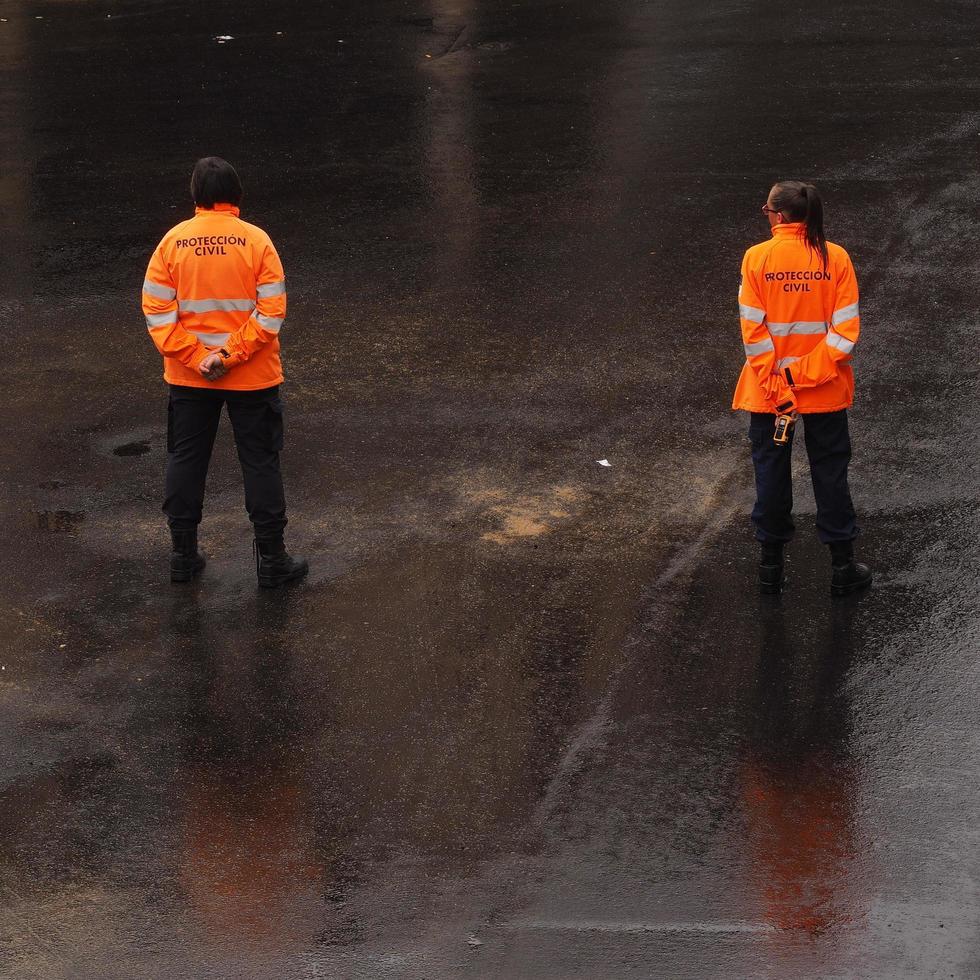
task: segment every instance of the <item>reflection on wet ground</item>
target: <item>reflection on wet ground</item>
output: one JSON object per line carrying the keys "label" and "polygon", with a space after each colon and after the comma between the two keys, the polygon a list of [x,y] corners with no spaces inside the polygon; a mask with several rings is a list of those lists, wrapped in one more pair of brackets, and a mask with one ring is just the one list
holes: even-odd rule
{"label": "reflection on wet ground", "polygon": [[767,920],[780,930],[799,930],[818,936],[835,927],[852,924],[862,910],[847,891],[848,872],[858,856],[853,809],[857,789],[855,767],[849,753],[849,709],[842,687],[852,660],[851,621],[857,610],[854,601],[833,606],[829,632],[803,648],[795,637],[788,636],[782,603],[765,613],[765,629],[759,658],[751,749],[745,761],[743,793],[749,844]]}
{"label": "reflection on wet ground", "polygon": [[53,532],[74,532],[85,519],[85,514],[81,512],[75,512],[63,510],[55,511],[40,511],[35,516],[36,526],[39,530]]}
{"label": "reflection on wet ground", "polygon": [[[973,267],[976,55],[966,42],[980,14],[963,3],[940,9],[899,0],[886,37],[877,11],[840,1],[802,16],[753,4],[532,2],[503,9],[467,0],[342,4],[44,3],[3,8],[0,215],[10,255],[0,306],[8,340],[0,578],[0,976],[11,977],[433,978],[980,976],[975,940],[977,691],[976,434],[972,363],[977,302],[966,278],[938,289],[938,269]],[[289,543],[312,559],[311,579],[288,593],[257,592],[231,435],[220,432],[201,537],[210,562],[200,583],[174,590],[164,579],[167,543],[158,508],[164,451],[162,384],[135,305],[148,249],[184,209],[188,161],[217,150],[242,168],[247,212],[277,240],[290,278],[290,319],[285,332]],[[849,247],[862,278],[867,343],[860,359],[854,482],[877,586],[859,600],[831,603],[803,471],[788,591],[776,601],[755,595],[744,423],[726,412],[740,357],[731,299],[741,250],[761,235],[757,206],[774,175],[811,175],[827,190],[833,234]],[[953,391],[961,424],[945,424]]]}
{"label": "reflection on wet ground", "polygon": [[115,447],[112,452],[118,456],[137,456],[147,454],[150,450],[150,445],[148,440],[139,440],[141,441],[128,442]]}

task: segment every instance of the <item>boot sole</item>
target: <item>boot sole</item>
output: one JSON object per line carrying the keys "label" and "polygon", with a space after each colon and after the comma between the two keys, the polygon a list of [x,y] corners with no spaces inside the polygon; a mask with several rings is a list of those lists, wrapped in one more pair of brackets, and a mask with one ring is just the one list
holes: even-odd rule
{"label": "boot sole", "polygon": [[202,562],[200,566],[189,569],[177,569],[171,568],[170,573],[170,581],[174,584],[184,584],[190,582],[192,579],[203,571],[205,566]]}
{"label": "boot sole", "polygon": [[844,586],[837,586],[831,585],[831,596],[840,597],[852,594],[869,588],[872,584],[872,579],[868,579],[867,581],[854,583]]}
{"label": "boot sole", "polygon": [[258,583],[261,588],[268,589],[274,589],[279,587],[299,580],[305,577],[308,573],[308,568],[290,575],[279,577],[270,577],[258,576]]}

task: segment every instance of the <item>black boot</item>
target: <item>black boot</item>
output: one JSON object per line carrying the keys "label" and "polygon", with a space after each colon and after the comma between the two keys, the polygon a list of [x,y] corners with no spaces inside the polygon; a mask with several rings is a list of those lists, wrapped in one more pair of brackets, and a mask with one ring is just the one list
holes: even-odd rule
{"label": "black boot", "polygon": [[759,582],[760,592],[764,594],[775,594],[780,593],[784,582],[783,553],[783,544],[778,542],[764,542],[761,546],[759,569]]}
{"label": "black boot", "polygon": [[868,566],[854,561],[853,541],[844,541],[829,543],[832,559],[832,570],[831,593],[835,596],[843,596],[864,589],[871,585],[873,574]]}
{"label": "black boot", "polygon": [[171,529],[172,547],[170,562],[171,583],[187,583],[204,568],[206,563],[204,556],[198,552],[197,529]]}
{"label": "black boot", "polygon": [[309,569],[308,562],[304,559],[293,558],[286,552],[282,535],[276,537],[264,538],[256,538],[254,548],[256,559],[258,583],[262,588],[273,588],[300,579],[306,575]]}

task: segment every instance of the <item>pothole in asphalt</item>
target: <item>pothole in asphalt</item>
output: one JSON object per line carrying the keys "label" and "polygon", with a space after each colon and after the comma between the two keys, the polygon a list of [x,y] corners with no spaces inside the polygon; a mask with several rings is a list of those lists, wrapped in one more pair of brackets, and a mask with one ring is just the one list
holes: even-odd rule
{"label": "pothole in asphalt", "polygon": [[117,446],[112,450],[113,454],[122,457],[128,457],[144,455],[150,451],[150,447],[149,440],[137,440]]}
{"label": "pothole in asphalt", "polygon": [[62,510],[46,510],[35,513],[35,526],[40,530],[57,533],[73,533],[85,519],[85,513]]}

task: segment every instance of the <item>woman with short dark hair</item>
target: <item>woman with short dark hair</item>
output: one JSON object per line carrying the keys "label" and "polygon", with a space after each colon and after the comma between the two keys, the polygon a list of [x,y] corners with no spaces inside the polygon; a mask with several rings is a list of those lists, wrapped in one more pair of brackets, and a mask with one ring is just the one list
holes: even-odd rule
{"label": "woman with short dark hair", "polygon": [[762,209],[771,227],[772,238],[747,250],[743,259],[739,303],[745,359],[732,407],[752,413],[749,431],[758,497],[751,515],[761,547],[760,587],[763,592],[780,592],[784,581],[783,547],[793,538],[791,453],[795,423],[801,416],[817,508],[817,531],[821,541],[829,546],[832,558],[831,592],[841,596],[871,585],[871,570],[854,560],[853,542],[859,530],[848,486],[848,466],[852,454],[846,412],[853,402],[854,380],[850,361],[860,330],[858,287],[852,263],[845,249],[825,239],[822,201],[815,186],[798,181],[780,181],[773,186]]}
{"label": "woman with short dark hair", "polygon": [[243,191],[240,179],[234,168],[225,160],[212,156],[198,160],[192,172],[191,181],[191,196],[196,205],[208,209],[213,209],[217,203],[225,203],[238,207],[241,202]]}
{"label": "woman with short dark hair", "polygon": [[196,540],[201,519],[207,470],[223,404],[227,406],[244,478],[246,506],[254,528],[258,582],[269,588],[303,577],[309,569],[306,561],[292,558],[284,547],[285,501],[278,457],[284,436],[279,386],[283,380],[278,337],[286,314],[285,277],[280,259],[267,233],[238,217],[243,187],[233,166],[219,157],[206,157],[196,163],[190,181],[195,206],[195,216],[167,232],[151,258],[143,286],[142,304],[150,336],[164,358],[164,378],[169,384],[167,464],[164,508],[172,536],[171,582],[189,582],[206,565]]}

